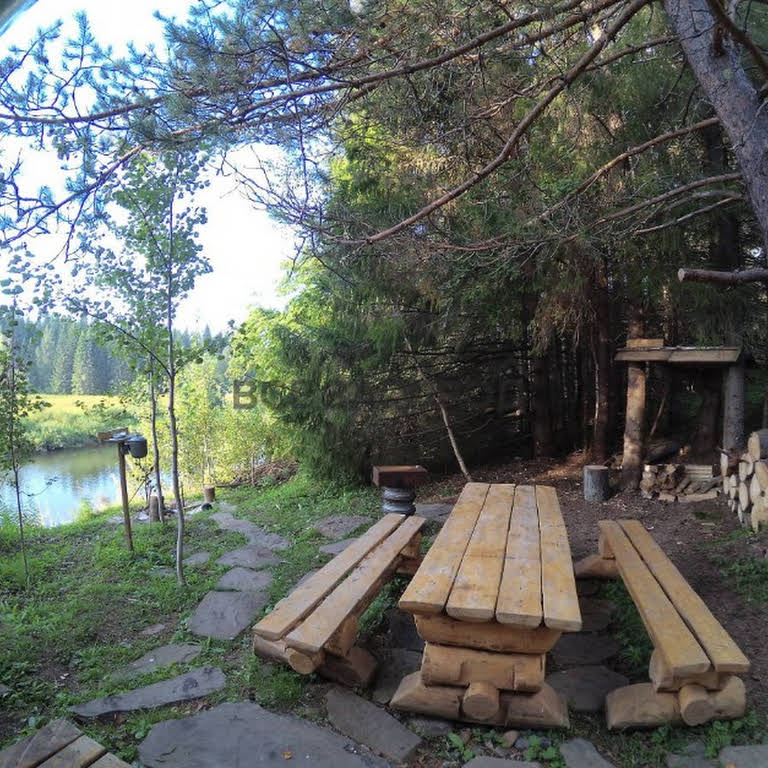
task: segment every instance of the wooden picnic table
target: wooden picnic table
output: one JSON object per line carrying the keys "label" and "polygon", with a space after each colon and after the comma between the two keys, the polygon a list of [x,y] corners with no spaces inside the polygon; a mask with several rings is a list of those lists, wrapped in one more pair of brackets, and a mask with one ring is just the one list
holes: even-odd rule
{"label": "wooden picnic table", "polygon": [[396,708],[458,719],[504,725],[552,727],[568,725],[566,701],[544,682],[546,653],[565,631],[581,630],[581,618],[568,538],[555,489],[549,486],[467,483],[449,517],[400,600],[399,608],[415,615],[417,629],[426,642],[421,670],[404,678],[391,703]]}

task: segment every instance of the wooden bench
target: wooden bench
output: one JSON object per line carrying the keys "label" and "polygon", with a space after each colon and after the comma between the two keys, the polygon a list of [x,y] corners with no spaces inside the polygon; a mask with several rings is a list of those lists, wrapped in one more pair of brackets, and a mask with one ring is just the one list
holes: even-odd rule
{"label": "wooden bench", "polygon": [[567,534],[554,488],[544,486],[468,483],[399,603],[400,608],[415,615],[417,630],[427,643],[420,671],[405,677],[390,703],[395,708],[471,722],[527,727],[564,727],[569,723],[565,700],[544,682],[546,653],[565,631],[578,631],[582,624]]}
{"label": "wooden bench", "polygon": [[128,764],[110,753],[105,748],[83,733],[71,723],[62,719],[51,722],[33,735],[14,744],[0,752],[0,768],[86,768],[131,768]]}
{"label": "wooden bench", "polygon": [[649,670],[650,682],[620,688],[607,696],[606,711],[609,728],[649,727],[682,721],[688,725],[699,725],[714,719],[733,719],[743,715],[746,705],[745,687],[738,675],[749,671],[749,661],[701,599],[639,521],[635,520],[600,521],[599,557],[607,564],[597,572],[618,572],[634,602],[654,647]]}
{"label": "wooden bench", "polygon": [[370,653],[355,645],[360,618],[384,585],[398,570],[413,574],[420,560],[421,538],[420,530],[426,521],[422,517],[387,514],[317,572],[280,601],[253,629],[253,649],[257,655],[285,663],[301,674],[318,673],[348,685],[368,685],[375,671],[376,662]]}

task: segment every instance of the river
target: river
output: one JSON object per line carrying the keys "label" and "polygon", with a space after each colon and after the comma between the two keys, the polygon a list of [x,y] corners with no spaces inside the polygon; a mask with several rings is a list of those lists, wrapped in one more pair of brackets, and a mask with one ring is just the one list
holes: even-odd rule
{"label": "river", "polygon": [[[89,504],[96,510],[118,503],[120,499],[116,449],[114,445],[106,445],[62,450],[37,454],[20,470],[20,485],[25,494],[21,497],[24,509],[29,512],[36,512],[40,524],[49,527],[73,521],[84,504]],[[0,487],[0,505],[16,511],[15,492],[11,484],[4,481]]]}

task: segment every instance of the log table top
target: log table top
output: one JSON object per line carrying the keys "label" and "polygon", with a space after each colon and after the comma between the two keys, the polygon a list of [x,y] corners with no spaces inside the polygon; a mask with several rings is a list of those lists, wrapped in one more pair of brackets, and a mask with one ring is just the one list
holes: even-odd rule
{"label": "log table top", "polygon": [[449,517],[400,600],[399,607],[410,613],[433,616],[442,614],[461,621],[474,622],[494,622],[519,628],[545,627],[563,631],[581,630],[581,618],[568,538],[555,489],[549,486],[467,483]]}

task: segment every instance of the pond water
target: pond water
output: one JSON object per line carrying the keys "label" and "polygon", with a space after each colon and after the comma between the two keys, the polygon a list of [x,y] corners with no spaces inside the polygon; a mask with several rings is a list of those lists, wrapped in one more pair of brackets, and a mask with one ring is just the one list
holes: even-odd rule
{"label": "pond water", "polygon": [[[49,527],[73,521],[84,504],[89,504],[97,510],[120,502],[120,497],[116,449],[114,445],[104,445],[36,454],[31,461],[20,470],[20,485],[25,493],[22,497],[23,508],[28,512],[37,513],[40,524]],[[16,511],[15,491],[10,483],[4,482],[0,485],[0,506]]]}

